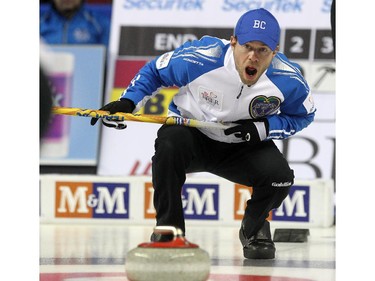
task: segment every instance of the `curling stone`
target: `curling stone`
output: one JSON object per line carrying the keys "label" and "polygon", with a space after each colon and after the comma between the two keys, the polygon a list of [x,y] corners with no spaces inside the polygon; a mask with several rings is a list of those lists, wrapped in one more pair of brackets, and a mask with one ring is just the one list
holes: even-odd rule
{"label": "curling stone", "polygon": [[158,226],[154,228],[154,234],[173,234],[173,240],[166,242],[152,242],[139,244],[137,248],[130,250],[127,255],[125,264],[126,274],[129,281],[205,281],[208,279],[210,270],[210,259],[208,253],[200,248],[197,244],[191,243],[185,239],[181,230],[177,228],[169,226]]}

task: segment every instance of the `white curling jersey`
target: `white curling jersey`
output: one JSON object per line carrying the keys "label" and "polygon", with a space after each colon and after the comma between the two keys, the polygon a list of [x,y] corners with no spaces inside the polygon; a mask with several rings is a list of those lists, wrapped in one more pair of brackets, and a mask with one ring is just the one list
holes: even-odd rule
{"label": "white curling jersey", "polygon": [[[269,122],[269,133],[267,139],[285,139],[306,127],[314,120],[315,108],[309,87],[298,68],[281,53],[277,53],[269,67],[254,85],[248,86],[242,83],[236,69],[230,41],[208,36],[204,36],[199,40],[189,41],[173,51],[164,54],[147,63],[135,76],[128,87],[122,94],[120,98],[127,98],[133,101],[136,106],[134,112],[136,112],[163,87],[178,87],[180,91],[174,96],[169,108],[169,115],[176,115],[197,120],[229,123],[235,121],[248,119],[267,118]],[[214,140],[231,143],[244,141],[233,134],[226,136],[223,129],[212,129],[200,128],[199,130]]]}

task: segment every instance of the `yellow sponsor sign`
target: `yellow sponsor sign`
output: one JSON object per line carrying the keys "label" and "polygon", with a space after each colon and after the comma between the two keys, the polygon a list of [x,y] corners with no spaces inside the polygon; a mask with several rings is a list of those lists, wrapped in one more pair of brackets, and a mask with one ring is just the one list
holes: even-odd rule
{"label": "yellow sponsor sign", "polygon": [[[167,115],[168,107],[174,95],[178,92],[178,88],[167,88],[160,90],[160,92],[154,97],[150,99],[142,109],[138,112],[136,113],[143,114],[147,114],[165,116]],[[113,88],[111,96],[111,100],[109,101],[114,101],[118,99],[121,95],[124,89],[117,88]]]}

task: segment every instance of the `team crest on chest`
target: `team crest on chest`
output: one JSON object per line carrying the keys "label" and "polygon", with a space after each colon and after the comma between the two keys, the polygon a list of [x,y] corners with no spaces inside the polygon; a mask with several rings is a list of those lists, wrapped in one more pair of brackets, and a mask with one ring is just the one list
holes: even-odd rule
{"label": "team crest on chest", "polygon": [[274,96],[268,97],[267,97],[263,95],[259,96],[256,96],[251,102],[249,106],[249,112],[251,117],[255,119],[256,118],[263,117],[275,112],[278,110],[280,105],[281,101],[279,98]]}

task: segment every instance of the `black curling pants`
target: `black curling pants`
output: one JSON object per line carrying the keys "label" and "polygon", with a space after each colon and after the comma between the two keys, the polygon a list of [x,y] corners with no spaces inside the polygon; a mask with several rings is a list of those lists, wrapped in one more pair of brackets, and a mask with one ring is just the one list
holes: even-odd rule
{"label": "black curling pants", "polygon": [[192,127],[163,125],[159,130],[155,142],[155,153],[152,159],[152,178],[154,190],[154,206],[156,210],[156,225],[168,225],[175,226],[185,231],[185,225],[181,195],[183,185],[186,179],[186,173],[197,172],[209,172],[236,183],[253,187],[253,193],[250,200],[248,200],[244,218],[246,236],[250,237],[260,229],[270,210],[279,207],[282,202],[288,194],[290,187],[293,183],[294,175],[287,162],[273,141],[265,141],[252,146],[246,143],[224,143],[210,139],[197,129]]}

